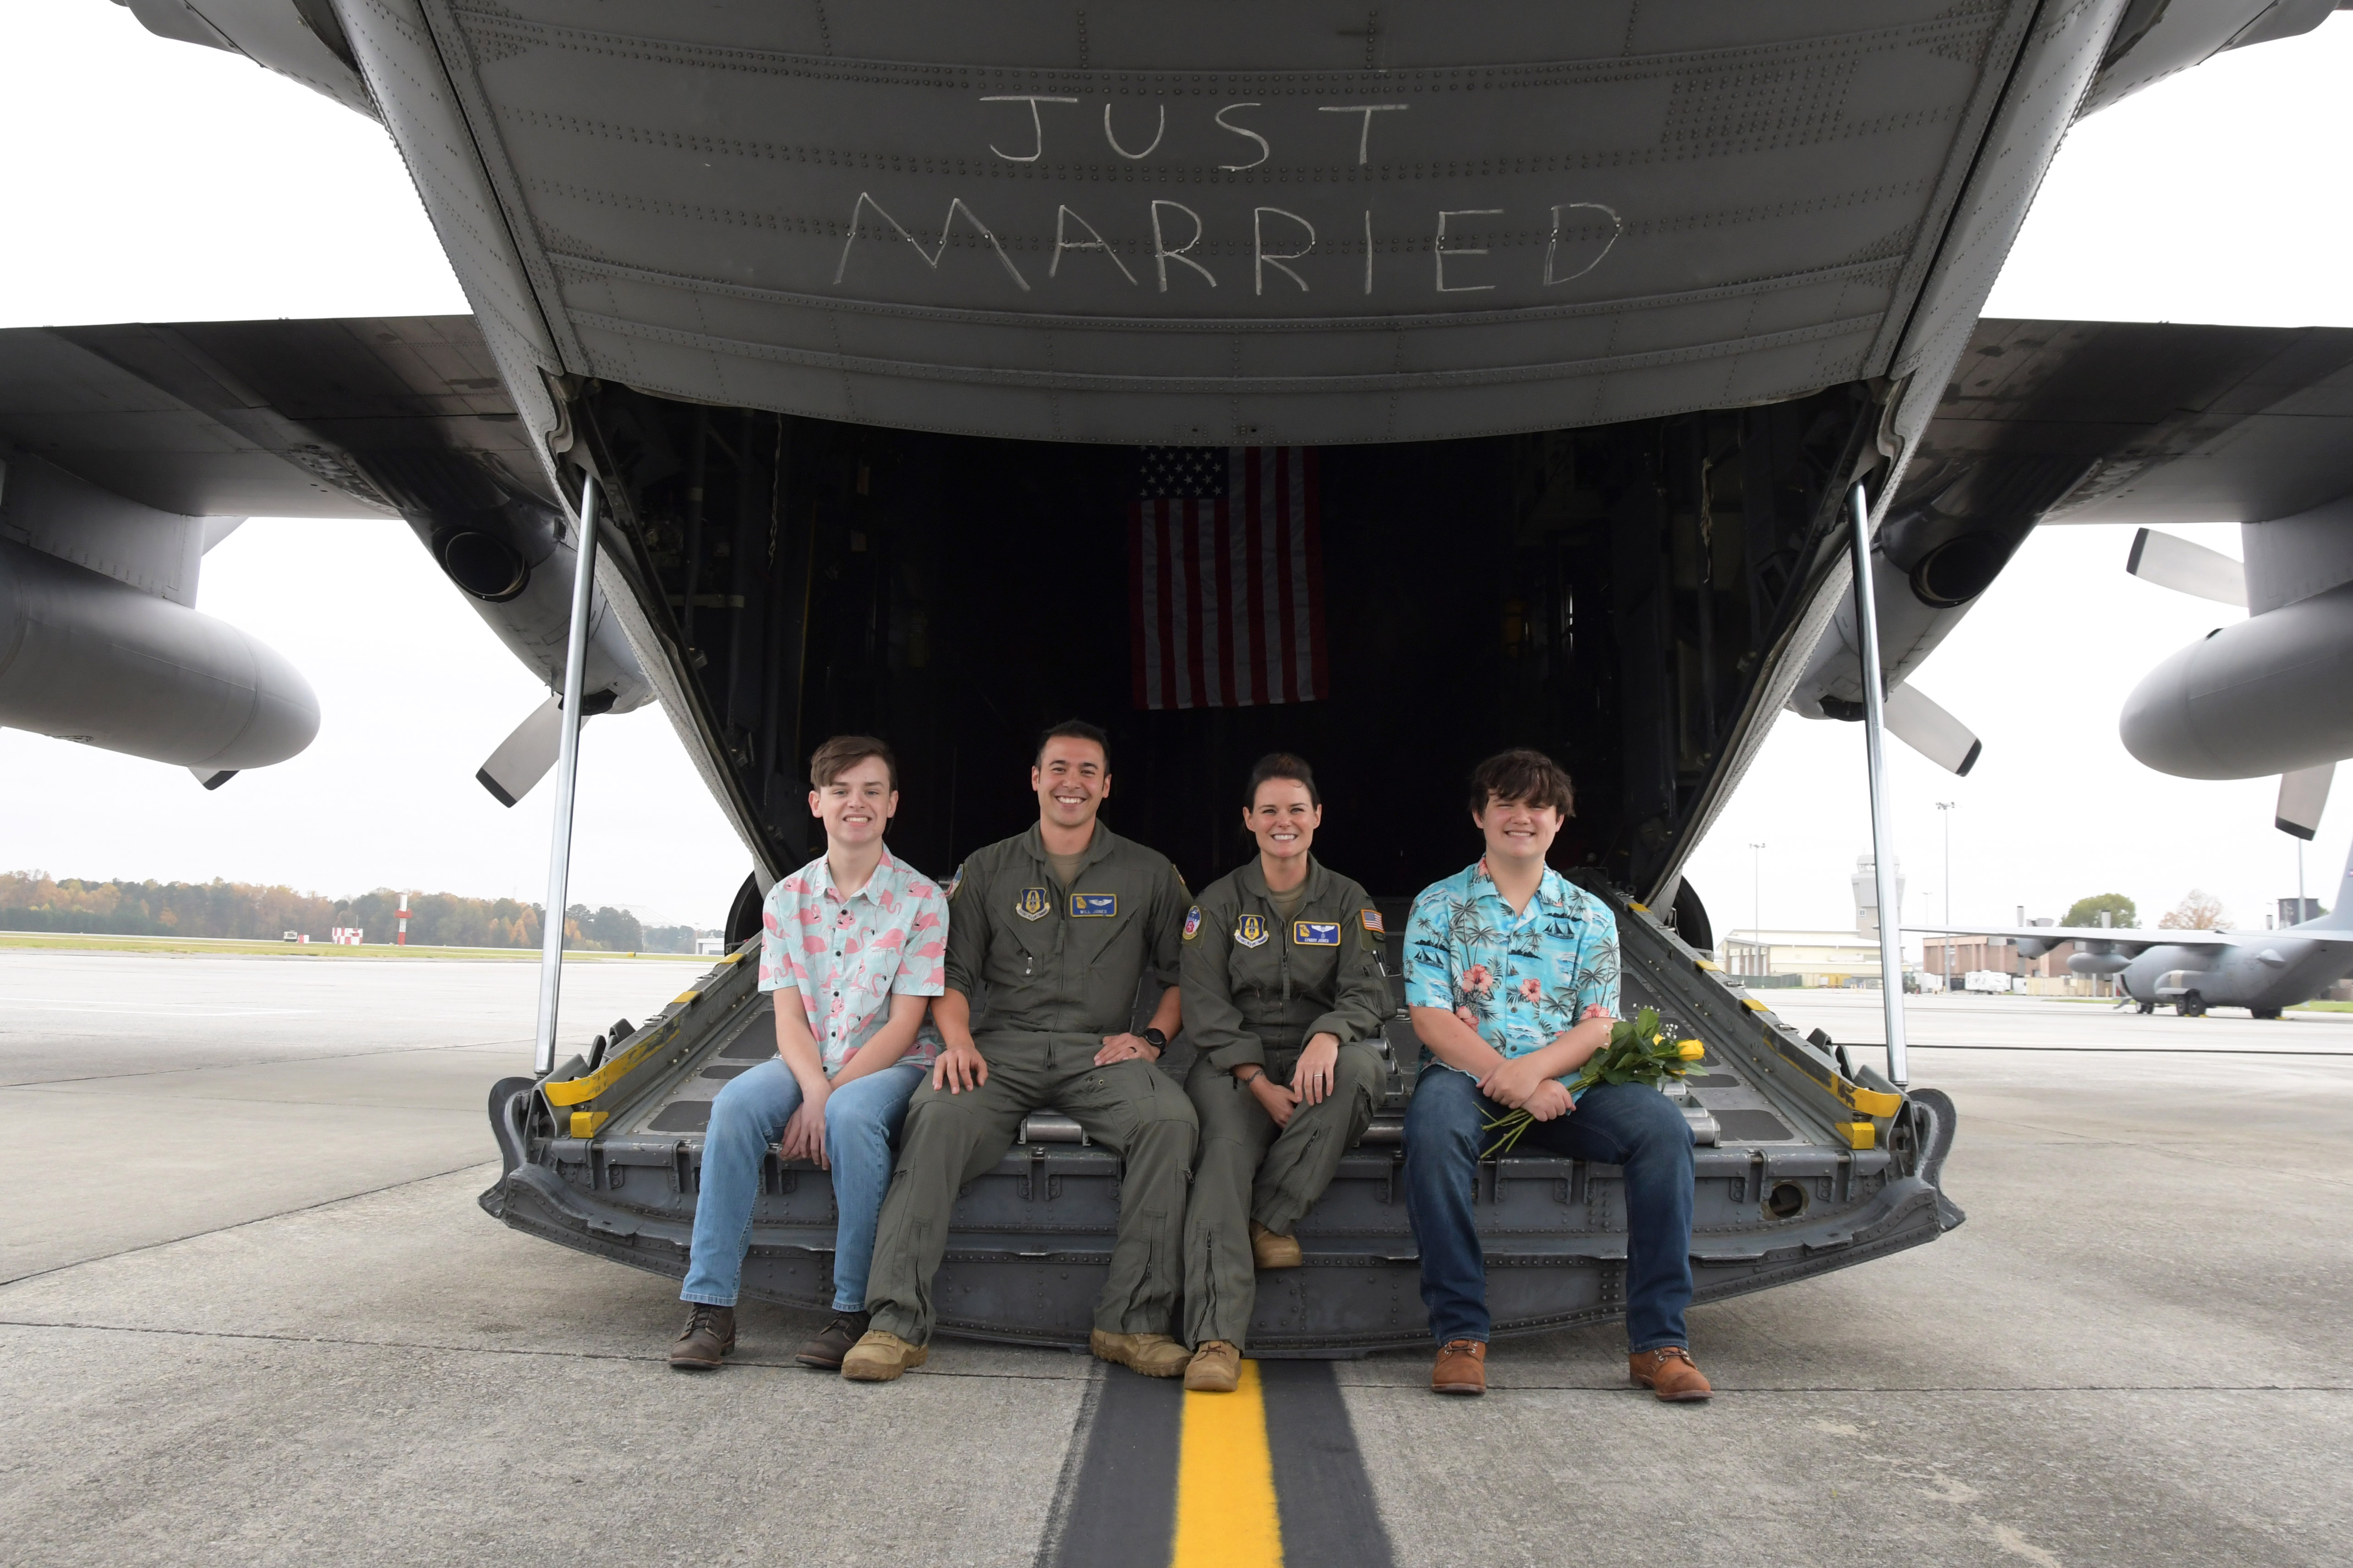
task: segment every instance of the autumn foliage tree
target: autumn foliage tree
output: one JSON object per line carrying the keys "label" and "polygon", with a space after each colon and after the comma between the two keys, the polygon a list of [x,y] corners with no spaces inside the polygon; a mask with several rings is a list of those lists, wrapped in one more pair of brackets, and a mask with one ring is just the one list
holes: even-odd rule
{"label": "autumn foliage tree", "polygon": [[[331,899],[286,888],[215,881],[204,884],[57,879],[41,871],[0,872],[0,931],[277,940],[290,930],[322,942],[335,927],[358,927],[374,942],[390,942],[397,928],[398,891],[382,889],[351,898]],[[511,899],[479,899],[447,893],[413,893],[410,899],[408,942],[415,945],[536,949],[542,942],[542,907]],[[646,927],[627,910],[574,905],[566,910],[565,946],[575,951],[692,952],[695,933],[691,926]]]}
{"label": "autumn foliage tree", "polygon": [[2230,918],[2220,899],[2203,889],[2191,889],[2175,909],[2161,917],[2158,924],[2161,929],[2179,930],[2217,930],[2229,928]]}

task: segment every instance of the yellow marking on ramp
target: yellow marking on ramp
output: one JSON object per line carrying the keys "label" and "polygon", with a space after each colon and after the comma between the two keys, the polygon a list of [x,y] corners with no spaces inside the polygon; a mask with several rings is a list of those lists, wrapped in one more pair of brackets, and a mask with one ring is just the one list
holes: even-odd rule
{"label": "yellow marking on ramp", "polygon": [[1238,1387],[1232,1394],[1184,1394],[1172,1568],[1279,1568],[1283,1561],[1279,1514],[1259,1368],[1255,1361],[1241,1362]]}

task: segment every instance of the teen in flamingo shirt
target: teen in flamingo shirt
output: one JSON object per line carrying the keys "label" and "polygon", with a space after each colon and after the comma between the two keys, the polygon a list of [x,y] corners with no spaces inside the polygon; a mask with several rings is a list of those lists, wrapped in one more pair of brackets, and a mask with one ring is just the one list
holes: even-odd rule
{"label": "teen in flamingo shirt", "polygon": [[827,852],[776,883],[765,900],[758,985],[774,995],[778,1055],[733,1078],[716,1098],[705,1140],[690,1269],[681,1294],[691,1313],[669,1358],[679,1369],[713,1369],[734,1345],[734,1309],[763,1157],[774,1142],[784,1159],[807,1159],[831,1172],[837,1210],[834,1322],[796,1353],[801,1364],[833,1371],[868,1327],[863,1305],[877,1219],[891,1176],[892,1147],[912,1096],[941,1047],[926,1017],[928,999],[942,994],[948,910],[940,889],[889,854],[882,835],[898,805],[894,756],[881,740],[848,735],[828,741],[811,758],[810,812],[826,825]]}

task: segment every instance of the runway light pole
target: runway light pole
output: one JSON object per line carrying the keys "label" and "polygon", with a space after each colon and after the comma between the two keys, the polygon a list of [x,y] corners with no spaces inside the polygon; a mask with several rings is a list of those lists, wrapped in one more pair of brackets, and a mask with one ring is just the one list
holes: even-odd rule
{"label": "runway light pole", "polygon": [[1882,984],[1889,1079],[1901,1090],[1908,1082],[1900,954],[1900,910],[1897,906],[1893,846],[1883,777],[1884,698],[1871,563],[1870,512],[1864,486],[1859,479],[1849,491],[1854,602],[1858,634],[1882,968]]}
{"label": "runway light pole", "polygon": [[585,479],[582,491],[566,651],[546,912],[543,921],[543,961],[534,1061],[534,1074],[543,1077],[554,1068],[563,947],[586,647],[592,605],[596,538],[597,484],[592,474]]}
{"label": "runway light pole", "polygon": [[[1750,842],[1747,847],[1752,849],[1752,953],[1761,954],[1767,952],[1762,941],[1761,912],[1761,851],[1768,846],[1762,842]],[[1760,966],[1757,972],[1760,975],[1769,971],[1769,964],[1760,957],[1757,961]]]}
{"label": "runway light pole", "polygon": [[1951,929],[1950,887],[1951,879],[1950,842],[1951,811],[1957,808],[1957,802],[1937,802],[1936,805],[1940,814],[1943,828],[1944,889],[1944,924],[1947,926],[1944,971],[1945,989],[1948,994],[1952,989],[1951,981],[1957,946]]}

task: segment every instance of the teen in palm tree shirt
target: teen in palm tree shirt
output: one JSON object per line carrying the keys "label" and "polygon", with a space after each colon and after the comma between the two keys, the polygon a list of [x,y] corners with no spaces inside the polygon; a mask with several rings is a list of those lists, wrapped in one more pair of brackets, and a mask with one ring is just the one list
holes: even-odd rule
{"label": "teen in palm tree shirt", "polygon": [[1588,1058],[1607,1044],[1620,1002],[1616,921],[1607,907],[1548,868],[1545,858],[1574,802],[1569,777],[1542,752],[1515,749],[1485,761],[1472,774],[1470,808],[1487,847],[1477,864],[1424,890],[1415,902],[1406,939],[1407,1002],[1424,1052],[1406,1124],[1406,1203],[1420,1254],[1422,1295],[1439,1349],[1431,1386],[1439,1394],[1482,1394],[1490,1322],[1474,1205],[1479,1158],[1495,1137],[1487,1125],[1516,1110],[1535,1119],[1516,1147],[1622,1166],[1630,1227],[1627,1290],[1630,1377],[1666,1400],[1706,1399],[1711,1390],[1688,1354],[1683,1316],[1693,1290],[1689,1258],[1694,1164],[1690,1130],[1678,1108],[1650,1086],[1598,1084],[1573,1097],[1567,1085]]}

